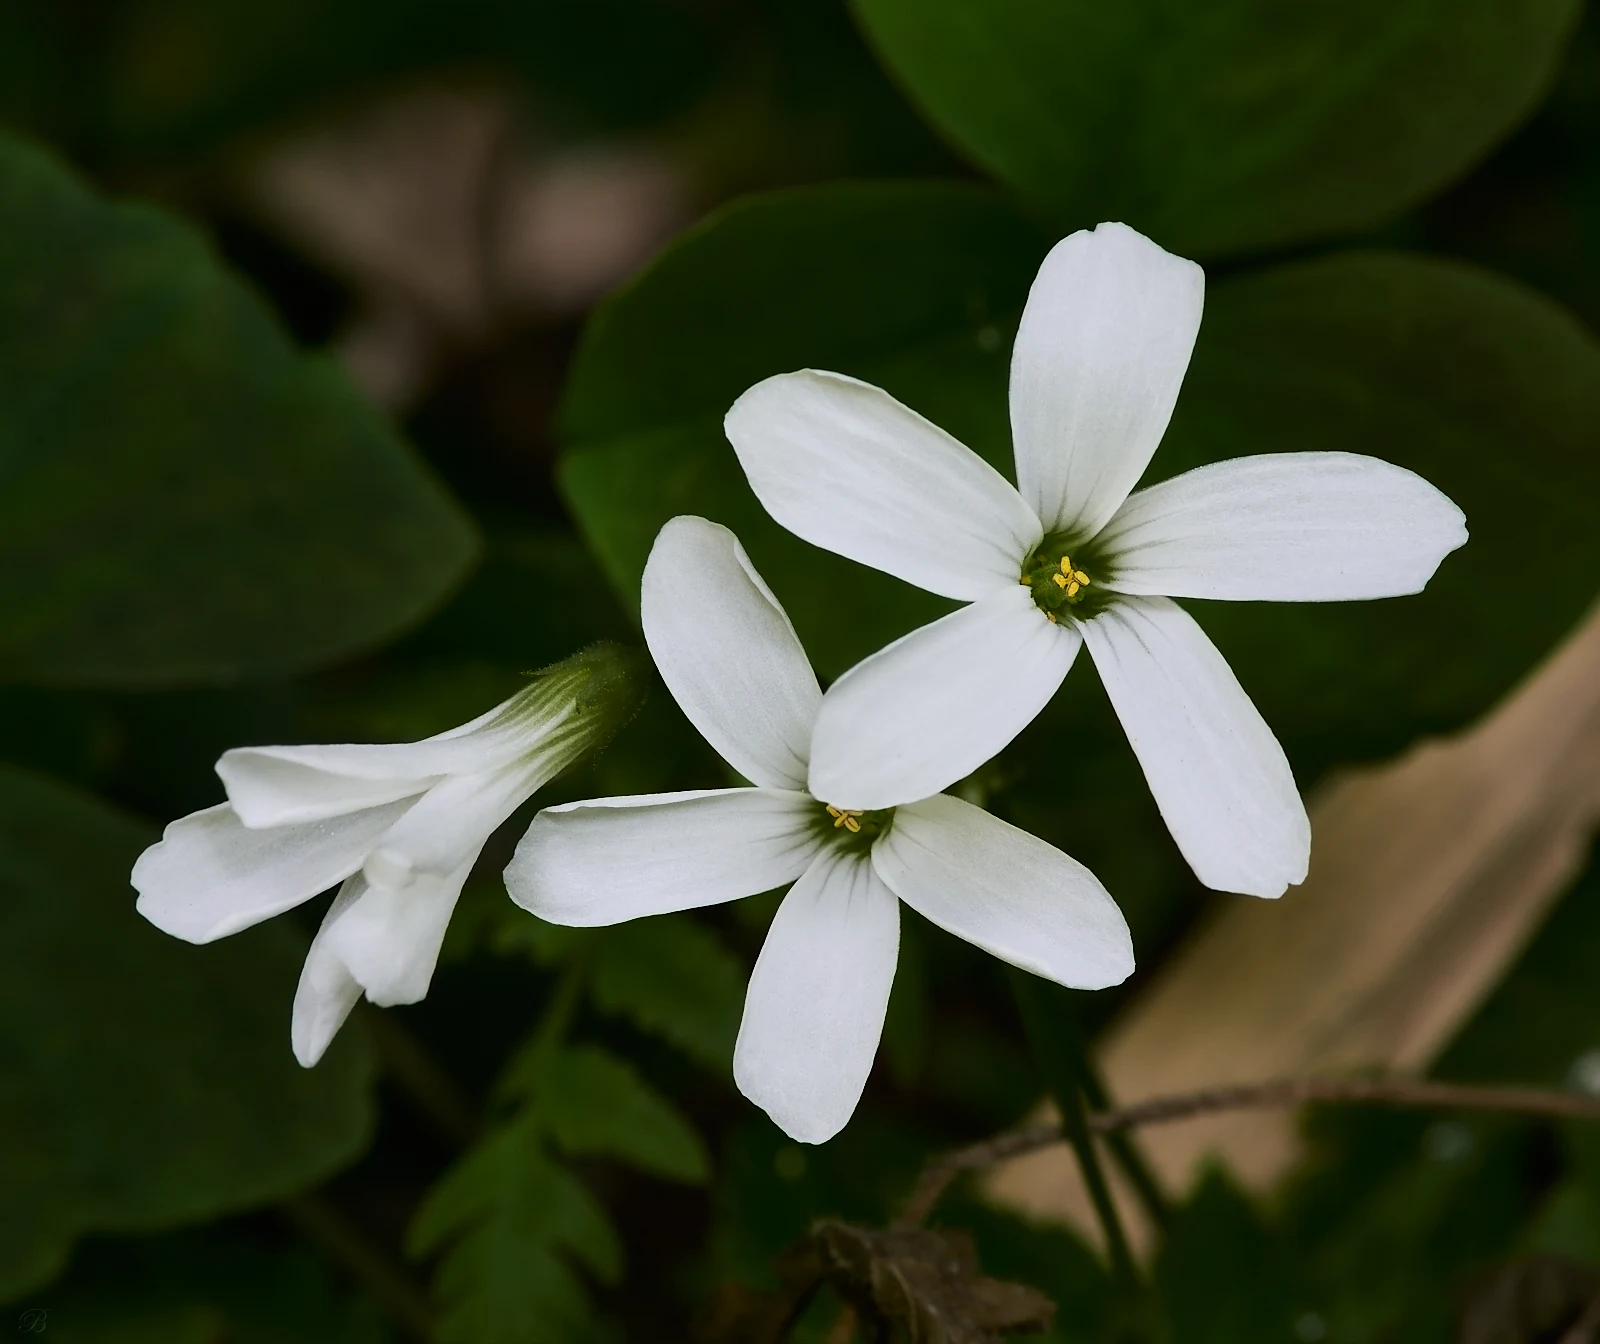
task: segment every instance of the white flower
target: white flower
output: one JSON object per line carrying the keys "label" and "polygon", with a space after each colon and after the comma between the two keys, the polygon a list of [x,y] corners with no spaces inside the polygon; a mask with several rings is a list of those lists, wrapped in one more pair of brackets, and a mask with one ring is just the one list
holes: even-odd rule
{"label": "white flower", "polygon": [[899,903],[1006,961],[1074,988],[1101,988],[1122,981],[1134,968],[1129,930],[1113,901],[1088,869],[1042,841],[952,797],[890,793],[871,811],[845,811],[806,790],[810,739],[822,694],[785,612],[728,530],[699,518],[679,517],[661,529],[643,575],[642,612],[645,635],[661,676],[694,726],[753,787],[601,799],[549,808],[536,817],[504,875],[513,900],[548,920],[568,925],[600,925],[736,899],[791,883],[753,971],[733,1061],[739,1088],[797,1140],[821,1143],[844,1126],[860,1098],[880,1036],[898,952]]}
{"label": "white flower", "polygon": [[139,912],[167,934],[202,944],[247,928],[343,883],[310,948],[294,1002],[291,1037],[297,1059],[308,1068],[317,1062],[362,992],[381,1006],[415,1002],[427,992],[448,921],[466,878],[488,838],[535,790],[606,739],[631,709],[626,653],[600,645],[538,674],[523,691],[477,719],[441,735],[407,744],[282,746],[229,750],[216,764],[230,801],[179,819],[136,862],[132,875]]}
{"label": "white flower", "polygon": [[748,390],[729,411],[725,428],[757,497],[778,522],[807,541],[969,605],[903,638],[847,672],[824,697],[812,743],[809,789],[843,807],[866,808],[944,788],[1004,748],[1048,703],[1086,642],[1173,837],[1200,879],[1217,889],[1274,897],[1306,875],[1310,826],[1283,751],[1213,644],[1172,598],[1319,601],[1377,598],[1417,592],[1467,535],[1461,510],[1416,474],[1369,457],[1320,451],[1253,456],[1209,465],[1132,494],[1169,422],[1202,317],[1203,271],[1117,223],[1065,238],[1048,255],[1033,285],[1013,349],[1009,393],[1018,489],[960,443],[879,389],[839,374],[807,371],[772,377]]}

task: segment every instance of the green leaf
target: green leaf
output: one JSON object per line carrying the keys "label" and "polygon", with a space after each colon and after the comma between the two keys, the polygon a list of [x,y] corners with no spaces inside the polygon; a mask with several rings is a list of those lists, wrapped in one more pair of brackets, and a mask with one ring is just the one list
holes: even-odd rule
{"label": "green leaf", "polygon": [[643,1030],[659,1035],[707,1067],[727,1074],[742,1010],[747,972],[740,960],[703,924],[682,915],[640,920],[605,930],[592,947],[590,990],[594,1002],[602,1011],[627,1017]]}
{"label": "green leaf", "polygon": [[0,1223],[0,1298],[46,1280],[60,1265],[73,1240],[86,1231],[164,1227],[270,1202],[326,1177],[358,1153],[370,1131],[370,1067],[357,1032],[345,1032],[316,1071],[300,1070],[289,1049],[289,1010],[305,947],[286,927],[273,924],[211,947],[194,948],[161,935],[136,915],[127,876],[135,856],[154,838],[143,826],[80,793],[10,767],[0,767],[0,937],[11,963],[0,990],[0,1206],[27,1213]]}
{"label": "green leaf", "polygon": [[[97,1240],[77,1255],[67,1276],[38,1297],[45,1315],[43,1335],[54,1344],[274,1344],[381,1344],[390,1338],[372,1305],[343,1291],[329,1264],[305,1248],[279,1250],[232,1243],[210,1230],[134,1240]],[[25,1298],[16,1314],[28,1309]]]}
{"label": "green leaf", "polygon": [[538,1119],[558,1146],[572,1154],[609,1156],[654,1175],[695,1184],[706,1180],[711,1166],[702,1141],[679,1110],[646,1083],[629,1064],[600,1049],[581,1045],[558,1052],[539,1068],[535,1101]]}
{"label": "green leaf", "polygon": [[1072,228],[1120,218],[1186,255],[1207,255],[1258,249],[1370,226],[1420,201],[1471,166],[1528,114],[1545,92],[1582,6],[1575,0],[1363,0],[1285,5],[1275,0],[1217,0],[1188,6],[1160,0],[984,0],[855,0],[855,11],[883,59],[924,110],[959,148]]}
{"label": "green leaf", "polygon": [[1242,1193],[1221,1170],[1213,1167],[1207,1170],[1193,1196],[1178,1212],[1159,1252],[1155,1272],[1156,1285],[1171,1328],[1171,1344],[1252,1344],[1291,1339],[1300,1301],[1292,1270],[1283,1248]]}
{"label": "green leaf", "polygon": [[407,447],[328,362],[298,353],[258,298],[227,273],[193,230],[154,208],[97,198],[50,157],[15,138],[0,136],[0,215],[8,224],[0,269],[0,676],[12,679],[142,687],[285,674],[351,657],[417,622],[458,582],[476,551],[473,529]]}
{"label": "green leaf", "polygon": [[784,601],[820,673],[831,677],[948,604],[799,542],[770,521],[753,498],[721,429],[722,416],[741,391],[768,374],[809,366],[838,369],[872,379],[909,398],[977,449],[998,457],[1007,449],[1003,406],[1009,336],[1048,241],[996,198],[968,187],[940,184],[862,184],[775,193],[732,206],[686,236],[638,280],[599,310],[584,337],[565,394],[559,427],[567,449],[561,483],[582,527],[630,609],[637,609],[638,577],[658,527],[677,513],[695,512],[732,526]]}
{"label": "green leaf", "polygon": [[1205,462],[1253,452],[1339,450],[1367,453],[1414,470],[1452,497],[1465,511],[1472,540],[1447,560],[1422,595],[1388,601],[1332,604],[1196,603],[1192,606],[1288,749],[1304,783],[1335,761],[1385,756],[1421,733],[1449,730],[1485,710],[1572,626],[1592,602],[1600,536],[1593,524],[1600,506],[1600,345],[1574,318],[1530,290],[1470,267],[1397,253],[1348,253],[1218,286],[1173,426],[1157,454],[1148,482]]}
{"label": "green leaf", "polygon": [[602,1281],[613,1282],[621,1272],[622,1250],[605,1212],[577,1179],[548,1156],[536,1115],[526,1111],[479,1143],[433,1189],[411,1228],[409,1245],[417,1257],[444,1252],[436,1283],[444,1314],[440,1330],[441,1344],[558,1344],[590,1338],[595,1329],[592,1305],[569,1257]]}

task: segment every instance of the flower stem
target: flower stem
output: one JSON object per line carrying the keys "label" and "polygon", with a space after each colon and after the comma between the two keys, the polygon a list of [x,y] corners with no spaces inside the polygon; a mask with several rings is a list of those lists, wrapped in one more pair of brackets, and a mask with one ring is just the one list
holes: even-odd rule
{"label": "flower stem", "polygon": [[1071,1006],[1062,1002],[1066,992],[1028,973],[1013,969],[1009,973],[1013,991],[1041,1080],[1062,1114],[1061,1132],[1074,1150],[1103,1233],[1114,1278],[1126,1287],[1138,1287],[1140,1278],[1090,1131],[1084,1100],[1083,1078],[1086,1068]]}

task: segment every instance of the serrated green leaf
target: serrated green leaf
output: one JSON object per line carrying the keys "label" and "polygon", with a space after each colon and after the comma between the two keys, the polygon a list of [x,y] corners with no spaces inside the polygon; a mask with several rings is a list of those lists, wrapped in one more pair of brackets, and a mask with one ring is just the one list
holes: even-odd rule
{"label": "serrated green leaf", "polygon": [[194,948],[162,935],[137,916],[126,878],[136,855],[154,838],[144,826],[82,794],[10,767],[0,767],[0,938],[11,961],[0,992],[0,1206],[20,1213],[0,1222],[0,1297],[10,1297],[51,1276],[75,1237],[92,1230],[157,1228],[270,1202],[323,1178],[355,1156],[369,1133],[370,1066],[358,1032],[345,1032],[316,1071],[300,1069],[288,1049],[289,1010],[305,947],[287,926],[272,924],[210,947]]}
{"label": "serrated green leaf", "polygon": [[747,970],[708,927],[683,914],[636,921],[605,930],[590,950],[592,1001],[603,1011],[624,1016],[644,1030],[660,1036],[708,1067],[726,1074],[742,1010]]}
{"label": "serrated green leaf", "polygon": [[409,1247],[417,1257],[443,1252],[435,1284],[443,1313],[439,1336],[443,1344],[559,1344],[588,1338],[596,1327],[588,1293],[569,1262],[569,1256],[601,1281],[614,1281],[621,1273],[622,1249],[607,1215],[582,1184],[547,1154],[541,1124],[527,1111],[490,1134],[449,1171],[430,1194],[410,1228]]}
{"label": "serrated green leaf", "polygon": [[571,1154],[609,1156],[656,1176],[694,1183],[705,1181],[711,1167],[703,1143],[685,1118],[623,1060],[591,1045],[549,1050],[537,1040],[527,1056],[513,1066],[505,1088],[531,1100],[531,1122],[543,1127],[557,1145]]}
{"label": "serrated green leaf", "polygon": [[1547,89],[1581,7],[1577,0],[1368,0],[1283,5],[1275,0],[1215,0],[1186,6],[1162,0],[983,0],[855,0],[855,10],[883,59],[928,114],[960,148],[1073,228],[1119,218],[1186,254],[1205,255],[1258,249],[1370,226],[1416,203],[1470,167],[1528,113]]}
{"label": "serrated green leaf", "polygon": [[350,657],[416,623],[460,580],[477,547],[472,526],[407,447],[328,362],[298,353],[259,299],[226,271],[196,232],[155,208],[100,199],[45,153],[12,136],[0,136],[0,216],[6,220],[7,244],[0,263],[0,678],[142,687],[285,674]]}

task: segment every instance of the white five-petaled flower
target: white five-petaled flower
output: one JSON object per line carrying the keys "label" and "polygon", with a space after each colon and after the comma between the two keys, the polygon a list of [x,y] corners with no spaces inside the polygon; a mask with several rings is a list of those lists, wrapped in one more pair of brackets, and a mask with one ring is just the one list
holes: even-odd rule
{"label": "white five-petaled flower", "polygon": [[600,925],[736,899],[791,883],[752,973],[733,1062],[739,1088],[797,1140],[820,1143],[843,1127],[857,1104],[878,1044],[898,953],[899,900],[940,926],[1015,965],[1072,987],[1100,988],[1121,982],[1133,969],[1130,935],[1117,907],[1090,871],[1052,846],[957,798],[888,790],[869,810],[843,809],[805,786],[813,725],[823,696],[785,612],[727,529],[700,518],[679,517],[661,529],[644,572],[641,603],[644,634],[661,676],[696,729],[753,787],[599,799],[553,807],[538,814],[504,875],[513,900],[548,920],[568,925]]}
{"label": "white five-petaled flower", "polygon": [[627,653],[599,645],[538,674],[527,687],[497,708],[454,730],[414,743],[286,746],[229,750],[217,763],[230,802],[180,818],[136,862],[132,875],[140,913],[166,933],[199,944],[243,930],[343,883],[309,950],[294,1002],[291,1038],[296,1057],[307,1068],[316,1063],[362,993],[381,1006],[414,1002],[426,995],[449,919],[472,866],[490,835],[539,787],[605,740],[631,709]]}
{"label": "white five-petaled flower", "polygon": [[758,499],[778,522],[806,541],[969,605],[904,637],[850,670],[824,696],[811,745],[808,788],[842,807],[868,809],[946,788],[1002,749],[1044,708],[1086,642],[1172,835],[1199,878],[1212,888],[1272,897],[1306,876],[1310,825],[1282,749],[1215,647],[1172,598],[1313,601],[1365,599],[1416,593],[1467,535],[1461,510],[1418,475],[1370,457],[1325,451],[1259,455],[1215,463],[1133,493],[1168,425],[1201,321],[1203,271],[1117,223],[1065,238],[1050,252],[1033,284],[1012,352],[1009,396],[1018,488],[962,444],[876,387],[837,374],[806,371],[772,377],[749,389],[728,412],[725,429]]}

